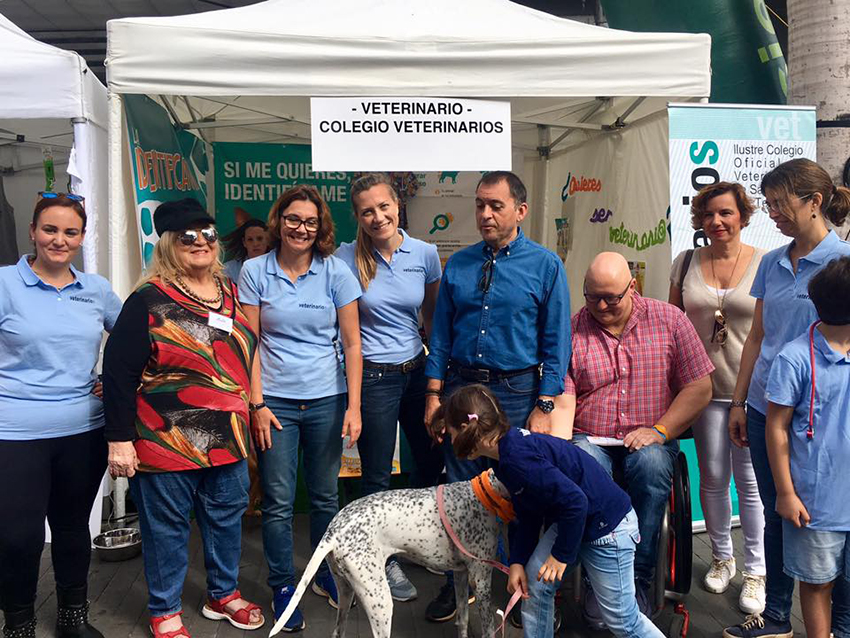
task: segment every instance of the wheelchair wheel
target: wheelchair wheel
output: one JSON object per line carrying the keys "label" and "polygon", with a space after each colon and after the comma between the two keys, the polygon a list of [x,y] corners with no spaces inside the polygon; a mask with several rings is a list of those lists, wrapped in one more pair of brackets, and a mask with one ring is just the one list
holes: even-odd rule
{"label": "wheelchair wheel", "polygon": [[666,587],[669,599],[680,600],[689,593],[692,575],[693,543],[690,486],[687,460],[684,454],[680,453],[675,461],[673,483],[669,506],[669,540],[667,544],[668,569]]}

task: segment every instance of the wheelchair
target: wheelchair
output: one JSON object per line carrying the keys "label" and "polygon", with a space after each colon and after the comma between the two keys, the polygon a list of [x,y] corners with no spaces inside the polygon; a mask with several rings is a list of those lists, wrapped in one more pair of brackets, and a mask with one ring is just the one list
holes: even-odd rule
{"label": "wheelchair", "polygon": [[[663,515],[659,537],[655,576],[650,595],[654,610],[653,619],[657,624],[668,601],[672,602],[673,614],[665,634],[669,638],[686,638],[689,627],[689,613],[683,601],[690,591],[693,563],[693,544],[690,487],[687,457],[680,451],[675,461],[671,492]],[[581,569],[575,569],[573,573],[575,602],[580,603],[582,583]]]}

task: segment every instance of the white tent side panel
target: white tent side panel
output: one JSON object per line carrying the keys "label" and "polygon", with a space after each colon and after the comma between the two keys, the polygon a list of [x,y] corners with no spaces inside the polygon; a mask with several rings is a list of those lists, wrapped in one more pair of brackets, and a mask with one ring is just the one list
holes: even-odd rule
{"label": "white tent side panel", "polygon": [[710,91],[710,40],[708,35],[636,33],[596,27],[550,16],[504,0],[433,0],[421,3],[374,0],[360,2],[300,0],[270,0],[256,5],[189,16],[113,20],[107,23],[109,88],[116,92],[204,96],[248,95],[331,96],[335,95],[512,97],[519,96],[638,96],[703,97]]}

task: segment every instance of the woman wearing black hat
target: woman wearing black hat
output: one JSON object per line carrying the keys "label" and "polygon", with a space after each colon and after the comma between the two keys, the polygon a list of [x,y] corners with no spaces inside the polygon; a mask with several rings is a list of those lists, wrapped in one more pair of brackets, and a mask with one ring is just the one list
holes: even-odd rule
{"label": "woman wearing black hat", "polygon": [[210,620],[226,620],[240,629],[257,629],[265,622],[260,607],[241,598],[237,585],[241,545],[241,517],[247,506],[248,401],[250,373],[257,339],[239,305],[232,282],[222,276],[217,231],[203,207],[193,198],[159,205],[153,217],[159,237],[148,272],[125,304],[104,353],[104,389],[110,474],[130,478],[130,490],[139,511],[152,632],[156,638],[189,638],[188,631],[182,625],[181,593],[188,566],[188,545],[191,511],[200,527],[207,569],[207,601],[201,613]]}

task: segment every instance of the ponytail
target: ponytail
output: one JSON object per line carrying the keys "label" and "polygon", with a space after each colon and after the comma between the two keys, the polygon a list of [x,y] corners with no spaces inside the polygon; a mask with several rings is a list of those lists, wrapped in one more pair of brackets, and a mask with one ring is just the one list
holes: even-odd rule
{"label": "ponytail", "polygon": [[450,436],[449,429],[455,430],[452,445],[457,458],[467,458],[472,455],[481,441],[498,441],[506,433],[510,426],[497,401],[484,386],[476,384],[459,388],[439,407],[432,421],[431,430],[432,436],[446,430],[445,436]]}
{"label": "ponytail", "polygon": [[375,257],[373,244],[371,238],[365,231],[362,225],[358,225],[356,244],[355,261],[357,267],[358,275],[363,291],[367,290],[370,283],[375,277],[377,270],[377,262]]}
{"label": "ponytail", "polygon": [[842,186],[838,187],[833,187],[831,197],[825,204],[823,210],[824,215],[834,226],[842,226],[850,212],[850,189]]}

